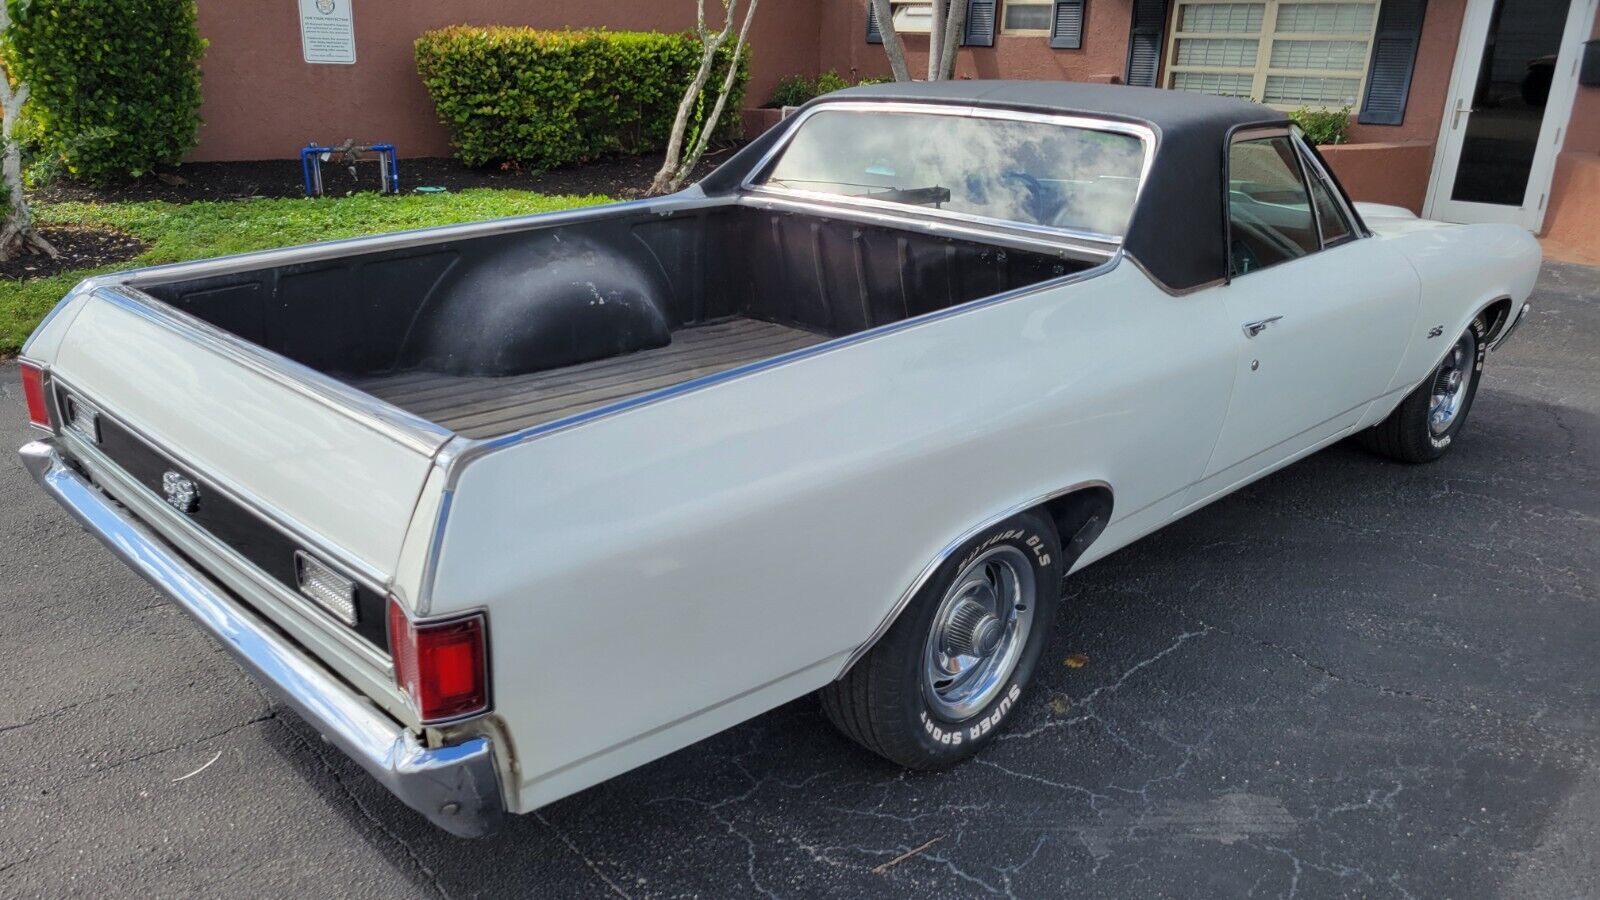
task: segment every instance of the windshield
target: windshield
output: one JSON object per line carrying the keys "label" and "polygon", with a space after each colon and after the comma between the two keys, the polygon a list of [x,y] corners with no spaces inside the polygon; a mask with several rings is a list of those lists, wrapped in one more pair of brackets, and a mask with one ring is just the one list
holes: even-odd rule
{"label": "windshield", "polygon": [[1134,135],[1051,123],[963,115],[823,109],[808,117],[758,183],[771,188],[834,195],[967,214],[1029,225],[1123,236],[1133,207],[1145,151],[1141,140]]}

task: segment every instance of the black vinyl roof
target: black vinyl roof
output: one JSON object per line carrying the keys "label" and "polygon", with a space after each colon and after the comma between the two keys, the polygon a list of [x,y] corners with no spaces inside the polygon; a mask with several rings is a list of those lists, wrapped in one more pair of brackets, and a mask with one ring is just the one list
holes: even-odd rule
{"label": "black vinyl roof", "polygon": [[[1162,89],[1059,81],[948,80],[859,86],[826,95],[807,106],[839,101],[917,102],[968,105],[1112,119],[1148,127],[1156,134],[1155,157],[1124,239],[1124,250],[1170,290],[1190,290],[1226,277],[1226,150],[1231,133],[1245,126],[1288,125],[1285,114],[1262,105],[1224,97]],[[725,166],[731,183],[715,172],[703,184],[709,193],[728,189],[742,181],[747,172],[788,129],[781,126],[760,137]]]}

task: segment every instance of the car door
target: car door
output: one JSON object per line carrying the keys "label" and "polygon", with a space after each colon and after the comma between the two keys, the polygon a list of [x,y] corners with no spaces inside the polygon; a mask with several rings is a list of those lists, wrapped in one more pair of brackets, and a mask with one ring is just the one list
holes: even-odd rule
{"label": "car door", "polygon": [[1217,288],[1236,330],[1231,336],[1237,348],[1235,390],[1223,430],[1201,480],[1189,494],[1190,506],[1230,489],[1348,430],[1387,388],[1404,351],[1417,314],[1418,282],[1407,261],[1380,240],[1360,234],[1351,214],[1319,165],[1284,128],[1241,132],[1231,142],[1228,155],[1230,279]]}

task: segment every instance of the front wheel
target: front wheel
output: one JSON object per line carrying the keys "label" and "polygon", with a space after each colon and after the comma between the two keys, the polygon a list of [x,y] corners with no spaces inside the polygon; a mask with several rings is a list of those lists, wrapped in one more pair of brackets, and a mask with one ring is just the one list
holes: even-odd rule
{"label": "front wheel", "polygon": [[1047,516],[1026,512],[986,530],[953,553],[918,592],[887,633],[845,676],[819,692],[825,713],[844,734],[871,751],[912,769],[940,769],[969,757],[992,739],[1024,693],[1052,630],[1063,575],[1059,538]]}
{"label": "front wheel", "polygon": [[1372,451],[1404,462],[1419,463],[1436,460],[1447,452],[1464,425],[1478,386],[1486,350],[1486,324],[1479,318],[1464,332],[1430,376],[1420,385],[1383,421],[1360,435],[1361,443]]}

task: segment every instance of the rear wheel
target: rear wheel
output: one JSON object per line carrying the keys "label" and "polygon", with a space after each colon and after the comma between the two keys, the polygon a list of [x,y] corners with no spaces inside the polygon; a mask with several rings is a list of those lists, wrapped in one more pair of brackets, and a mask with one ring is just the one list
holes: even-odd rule
{"label": "rear wheel", "polygon": [[902,765],[920,769],[944,768],[970,756],[993,738],[1026,689],[1054,624],[1062,576],[1059,540],[1048,517],[1027,512],[991,528],[966,543],[937,570],[882,639],[843,678],[820,691],[823,710],[842,732],[868,749]]}
{"label": "rear wheel", "polygon": [[1475,396],[1486,350],[1486,324],[1477,319],[1460,337],[1428,379],[1420,385],[1382,422],[1359,435],[1362,444],[1377,453],[1405,462],[1418,463],[1436,460],[1447,452],[1463,426]]}

